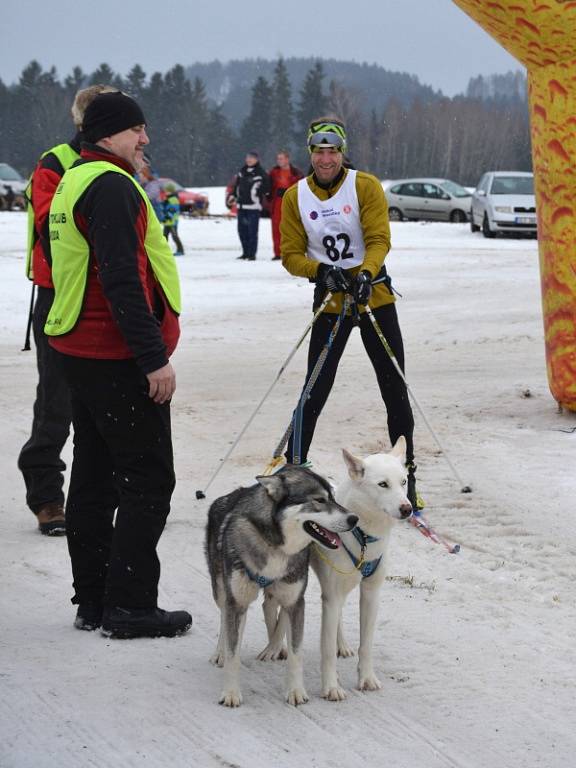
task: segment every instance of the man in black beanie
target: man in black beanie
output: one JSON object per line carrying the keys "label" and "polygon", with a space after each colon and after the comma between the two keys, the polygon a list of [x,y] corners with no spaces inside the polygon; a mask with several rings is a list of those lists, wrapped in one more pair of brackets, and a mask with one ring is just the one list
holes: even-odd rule
{"label": "man in black beanie", "polygon": [[75,627],[92,631],[101,626],[104,635],[122,638],[172,636],[188,631],[193,619],[186,611],[165,611],[156,606],[160,568],[156,548],[166,520],[175,483],[170,420],[170,401],[176,387],[175,373],[169,360],[179,338],[180,287],[174,258],[144,190],[135,180],[148,142],[144,115],[137,102],[119,91],[97,96],[85,111],[83,126],[84,139],[80,160],[64,174],[49,211],[55,298],[44,329],[52,345],[59,353],[71,393],[74,434],[74,454],[66,511],[66,520],[75,594],[71,602],[78,605]]}

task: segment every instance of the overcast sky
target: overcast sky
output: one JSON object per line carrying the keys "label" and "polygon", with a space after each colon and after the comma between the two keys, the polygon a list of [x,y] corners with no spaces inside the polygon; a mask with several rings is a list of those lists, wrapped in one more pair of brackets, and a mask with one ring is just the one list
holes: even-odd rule
{"label": "overcast sky", "polygon": [[449,96],[465,90],[470,77],[517,70],[521,65],[450,0],[290,0],[284,4],[275,0],[163,0],[101,0],[91,4],[77,0],[2,0],[0,6],[0,78],[6,85],[16,82],[24,66],[36,58],[45,69],[55,65],[60,76],[66,76],[76,64],[88,73],[105,61],[116,71],[125,74],[138,62],[147,73],[164,72],[175,64],[262,57],[314,56],[378,64],[390,70],[407,72]]}

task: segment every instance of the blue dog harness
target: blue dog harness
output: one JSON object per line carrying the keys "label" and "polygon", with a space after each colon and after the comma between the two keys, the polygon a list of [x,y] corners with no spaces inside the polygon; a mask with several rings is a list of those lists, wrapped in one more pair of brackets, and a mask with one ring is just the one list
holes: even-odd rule
{"label": "blue dog harness", "polygon": [[250,580],[257,584],[261,588],[265,588],[269,586],[274,583],[275,579],[270,579],[261,575],[254,573],[244,564],[244,569],[246,574]]}
{"label": "blue dog harness", "polygon": [[379,566],[383,555],[374,560],[363,562],[363,557],[367,544],[377,542],[379,538],[368,535],[360,528],[357,526],[351,531],[361,547],[361,557],[359,560],[345,544],[342,540],[342,545],[351,559],[354,566],[361,574],[363,579],[372,576]]}

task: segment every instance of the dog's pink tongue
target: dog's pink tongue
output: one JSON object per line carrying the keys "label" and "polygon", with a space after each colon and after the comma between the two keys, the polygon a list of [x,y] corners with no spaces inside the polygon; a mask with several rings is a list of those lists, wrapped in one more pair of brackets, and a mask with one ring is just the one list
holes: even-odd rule
{"label": "dog's pink tongue", "polygon": [[330,531],[329,531],[325,529],[326,536],[331,544],[336,548],[340,547],[341,541],[341,540],[337,533]]}

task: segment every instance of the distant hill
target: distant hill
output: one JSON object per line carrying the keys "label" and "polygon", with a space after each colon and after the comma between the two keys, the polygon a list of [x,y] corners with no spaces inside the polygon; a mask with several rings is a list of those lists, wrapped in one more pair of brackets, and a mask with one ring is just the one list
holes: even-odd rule
{"label": "distant hill", "polygon": [[[390,71],[376,64],[361,64],[333,59],[321,59],[325,74],[326,91],[330,81],[335,80],[344,86],[362,93],[367,111],[371,109],[378,111],[384,108],[388,100],[392,98],[407,106],[417,99],[428,102],[442,98],[442,93],[420,83],[416,76],[401,72]],[[257,59],[245,59],[226,62],[195,63],[185,69],[191,81],[197,77],[204,82],[209,99],[222,107],[222,112],[228,119],[233,128],[237,128],[245,118],[250,107],[251,90],[257,78],[261,75],[271,82],[277,60]],[[293,101],[297,104],[299,92],[306,75],[319,58],[284,58],[293,91]]]}

